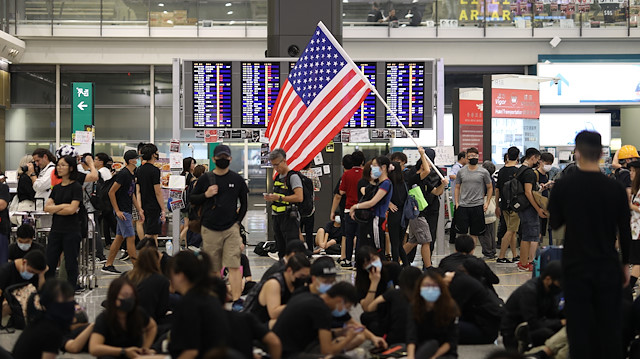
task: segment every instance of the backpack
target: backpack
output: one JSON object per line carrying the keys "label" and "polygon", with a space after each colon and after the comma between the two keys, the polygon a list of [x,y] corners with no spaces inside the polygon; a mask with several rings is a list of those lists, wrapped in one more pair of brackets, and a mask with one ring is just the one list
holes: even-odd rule
{"label": "backpack", "polygon": [[26,328],[28,314],[27,316],[28,301],[33,294],[37,293],[37,289],[29,281],[8,286],[3,294],[3,295],[12,311],[7,327],[10,327],[21,330]]}
{"label": "backpack", "polygon": [[[203,205],[198,205],[190,204],[188,214],[188,230],[192,232],[197,234],[201,233],[202,221]],[[207,177],[209,182],[209,186],[215,185],[216,183],[215,175],[210,171],[202,175]],[[214,196],[214,208],[216,200]]]}
{"label": "backpack", "polygon": [[506,182],[503,186],[502,190],[503,198],[506,202],[507,207],[510,211],[519,212],[529,207],[530,203],[525,194],[524,187],[523,183],[518,178],[529,168],[525,166],[521,166],[511,179]]}
{"label": "backpack", "polygon": [[[373,209],[355,209],[355,206],[351,209],[355,211],[354,218],[356,222],[365,224],[370,222],[374,217]],[[364,194],[358,203],[362,203],[371,200],[376,194],[378,189],[378,185],[368,185],[365,190]]]}
{"label": "backpack", "polygon": [[315,210],[314,205],[314,188],[313,181],[299,172],[295,171],[288,171],[286,178],[286,184],[289,189],[291,188],[290,178],[292,174],[297,174],[300,178],[302,182],[303,196],[302,202],[296,204],[300,215],[302,218],[309,217],[313,214]]}
{"label": "backpack", "polygon": [[99,172],[99,179],[94,184],[94,188],[91,194],[90,199],[91,203],[95,209],[101,212],[109,212],[113,210],[109,196],[109,192],[116,180],[116,176],[112,176],[112,178],[106,181],[105,181]]}
{"label": "backpack", "polygon": [[262,241],[264,242],[259,242],[254,249],[254,253],[258,255],[258,256],[262,256],[264,257],[268,256],[268,253],[275,253],[279,250],[277,250],[277,246],[275,241],[265,241],[267,242]]}
{"label": "backpack", "polygon": [[405,182],[404,186],[407,191],[407,198],[404,204],[403,209],[403,213],[402,217],[401,222],[402,227],[406,228],[406,224],[408,223],[408,220],[414,219],[418,217],[420,213],[418,202],[412,193],[410,195]]}

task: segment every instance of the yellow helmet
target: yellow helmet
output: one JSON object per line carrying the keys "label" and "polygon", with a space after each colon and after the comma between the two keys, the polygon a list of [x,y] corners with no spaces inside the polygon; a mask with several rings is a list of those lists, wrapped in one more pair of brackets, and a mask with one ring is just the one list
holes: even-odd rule
{"label": "yellow helmet", "polygon": [[632,158],[640,158],[640,156],[635,146],[631,145],[624,145],[619,149],[618,154],[618,159],[621,160]]}

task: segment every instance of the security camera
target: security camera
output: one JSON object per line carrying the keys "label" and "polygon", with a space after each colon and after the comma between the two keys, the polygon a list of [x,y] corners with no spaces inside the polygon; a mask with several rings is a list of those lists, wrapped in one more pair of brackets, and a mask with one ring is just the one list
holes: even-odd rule
{"label": "security camera", "polygon": [[554,78],[553,81],[555,85],[558,85],[560,80],[558,78]]}
{"label": "security camera", "polygon": [[554,38],[553,37],[549,43],[553,48],[557,47],[560,42],[562,41],[560,37],[556,36]]}

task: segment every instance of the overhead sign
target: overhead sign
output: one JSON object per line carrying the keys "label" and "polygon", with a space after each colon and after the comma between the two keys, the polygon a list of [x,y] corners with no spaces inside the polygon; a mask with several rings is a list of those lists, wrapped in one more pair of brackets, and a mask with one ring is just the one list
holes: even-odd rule
{"label": "overhead sign", "polygon": [[557,82],[540,83],[540,104],[548,106],[603,105],[623,105],[628,104],[637,105],[640,101],[640,64],[636,63],[538,63],[537,68],[538,75],[544,77],[557,77]]}
{"label": "overhead sign", "polygon": [[535,119],[539,118],[540,112],[540,105],[539,92],[535,90],[507,89],[497,88],[492,88],[492,118],[510,118],[531,119]]}
{"label": "overhead sign", "polygon": [[72,133],[79,131],[85,131],[86,126],[93,126],[94,106],[94,84],[90,82],[72,82]]}
{"label": "overhead sign", "polygon": [[581,131],[586,130],[598,132],[601,136],[601,141],[603,146],[610,146],[611,136],[611,113],[576,113],[572,114],[564,113],[555,113],[551,114],[541,114],[540,119],[540,146],[575,146],[575,136]]}

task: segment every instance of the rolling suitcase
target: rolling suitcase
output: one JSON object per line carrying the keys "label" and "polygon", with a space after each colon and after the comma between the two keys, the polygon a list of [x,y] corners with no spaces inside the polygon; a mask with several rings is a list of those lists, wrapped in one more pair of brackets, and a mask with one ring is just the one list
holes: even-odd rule
{"label": "rolling suitcase", "polygon": [[541,273],[549,262],[554,261],[561,261],[563,246],[552,246],[554,245],[544,247],[538,251],[538,254],[534,260],[534,269],[532,275],[533,278],[539,277]]}

